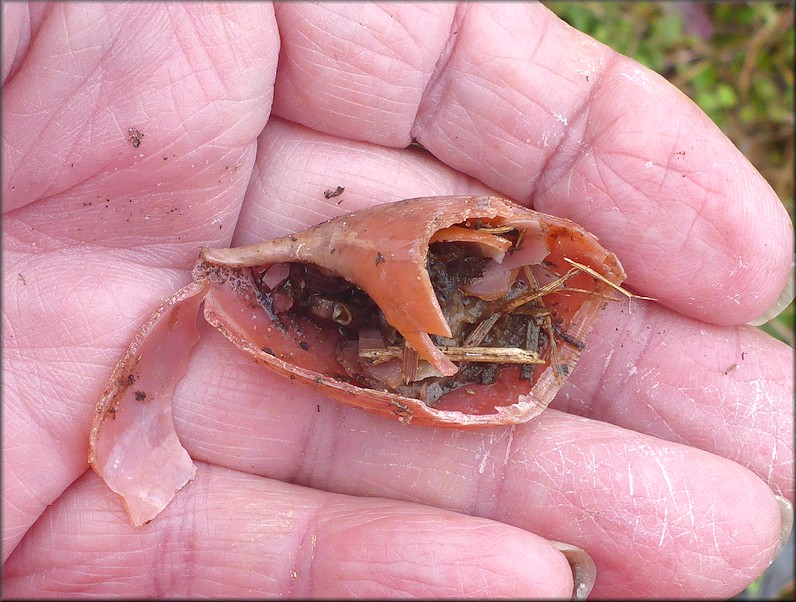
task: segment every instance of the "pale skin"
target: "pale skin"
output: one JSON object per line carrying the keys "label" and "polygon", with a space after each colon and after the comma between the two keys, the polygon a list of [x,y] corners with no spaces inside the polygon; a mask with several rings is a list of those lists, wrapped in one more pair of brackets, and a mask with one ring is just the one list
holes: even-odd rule
{"label": "pale skin", "polygon": [[[39,5],[3,4],[3,395],[3,551],[5,595],[444,596],[569,596],[573,584],[569,566],[550,539],[586,549],[598,567],[592,597],[727,597],[746,587],[772,559],[780,532],[778,494],[793,502],[792,349],[744,324],[767,311],[779,296],[790,271],[793,228],[770,186],[701,112],[662,78],[572,30],[539,5],[361,4]],[[603,314],[569,383],[544,415],[524,425],[468,432],[409,426],[336,403],[257,367],[205,324],[173,409],[177,433],[198,466],[198,475],[149,526],[131,528],[120,501],[87,466],[87,445],[94,407],[133,334],[155,307],[186,282],[200,246],[238,246],[292,232],[347,211],[413,196],[496,193],[581,223],[619,257],[629,275],[627,287],[658,302],[615,303]],[[326,200],[322,192],[339,186],[344,194]],[[429,150],[407,148],[413,137]]]}

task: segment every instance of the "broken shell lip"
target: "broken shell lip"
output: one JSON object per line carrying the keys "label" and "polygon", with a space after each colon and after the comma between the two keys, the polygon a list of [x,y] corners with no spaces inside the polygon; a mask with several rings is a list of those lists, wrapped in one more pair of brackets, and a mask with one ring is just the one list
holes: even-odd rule
{"label": "broken shell lip", "polygon": [[[413,217],[420,219],[426,223],[418,226],[418,233],[422,236],[423,225],[432,224],[432,231],[427,234],[429,238],[436,232],[460,222],[474,212],[479,213],[478,217],[487,218],[495,218],[501,212],[513,213],[513,207],[519,207],[505,198],[493,196],[450,195],[448,196],[420,197],[375,205],[366,209],[343,214],[307,228],[297,233],[286,235],[269,240],[231,248],[203,247],[200,251],[200,259],[225,267],[251,267],[288,261],[301,261],[302,249],[309,250],[306,246],[306,235],[311,237],[313,233],[323,229],[330,223],[353,218],[380,214],[385,211],[394,211],[401,207],[411,207]],[[436,211],[443,204],[459,204],[459,210],[448,218],[437,222]]]}
{"label": "broken shell lip", "polygon": [[[175,387],[187,368],[191,350],[198,339],[195,316],[211,285],[207,280],[198,280],[189,284],[167,299],[141,327],[123,357],[114,369],[110,381],[97,406],[89,439],[89,463],[110,489],[121,496],[133,526],[140,526],[161,512],[179,490],[196,476],[196,468],[186,450],[181,446],[173,424],[171,403]],[[158,357],[159,353],[166,353],[170,362]],[[155,461],[156,469],[151,468],[150,461]]]}

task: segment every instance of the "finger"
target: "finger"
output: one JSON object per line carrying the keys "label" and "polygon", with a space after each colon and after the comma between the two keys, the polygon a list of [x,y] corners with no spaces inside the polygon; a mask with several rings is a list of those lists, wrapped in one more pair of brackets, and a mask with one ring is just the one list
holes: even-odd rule
{"label": "finger", "polygon": [[406,147],[410,142],[410,132],[419,103],[447,39],[455,9],[455,4],[420,3],[395,3],[388,5],[364,4],[336,4],[276,3],[275,11],[281,34],[281,56],[274,97],[274,114],[317,130],[356,140],[364,140],[388,146]]}
{"label": "finger", "polygon": [[[7,212],[3,218],[5,397],[4,449],[7,468],[3,502],[5,521],[3,552],[5,558],[40,513],[84,470],[90,417],[112,369],[141,323],[165,298],[190,279],[188,272],[203,242],[228,242],[254,158],[254,140],[265,119],[271,84],[266,67],[275,68],[277,45],[275,25],[267,9],[238,7],[189,10],[177,7],[137,10],[99,5],[48,5],[24,65],[4,84],[4,157],[3,188]],[[152,127],[134,150],[124,131],[120,142],[95,124],[111,120],[115,127],[129,119],[145,119]],[[207,29],[200,22],[223,18],[239,29]],[[58,175],[62,162],[75,160],[77,175]],[[41,144],[42,140],[62,139],[64,135],[78,141],[74,146]],[[51,121],[40,118],[44,102],[53,102]],[[40,72],[62,73],[63,78],[40,80]],[[218,115],[229,94],[239,99]],[[96,90],[103,90],[95,106],[86,100]],[[179,87],[166,81],[170,74],[181,74]],[[59,27],[83,33],[71,40]],[[137,73],[126,80],[122,75],[135,63]],[[33,202],[40,193],[53,196]]]}
{"label": "finger", "polygon": [[76,595],[171,597],[215,596],[234,597],[284,596],[305,597],[443,597],[482,596],[569,597],[572,591],[572,573],[564,556],[545,540],[523,530],[491,521],[407,503],[330,494],[204,465],[195,479],[158,519],[136,530],[129,525],[117,500],[92,473],[79,480],[35,526],[4,567],[4,591],[7,596]]}
{"label": "finger", "polygon": [[[46,6],[31,44],[24,49],[25,61],[4,84],[3,183],[4,211],[67,191],[94,209],[97,223],[129,209],[127,201],[145,191],[158,199],[148,221],[173,220],[173,181],[185,187],[206,186],[204,197],[211,198],[229,185],[241,160],[241,147],[250,146],[267,119],[278,52],[278,38],[271,8],[267,5],[207,5],[191,8],[175,5],[128,6],[89,3]],[[150,227],[152,223],[128,223],[128,229]],[[84,207],[77,203],[69,208],[74,214]],[[226,23],[228,27],[208,27],[212,23]],[[102,206],[108,198],[111,209]]]}
{"label": "finger", "polygon": [[[755,319],[773,305],[785,287],[792,261],[792,229],[783,207],[769,186],[742,155],[694,104],[659,76],[567,26],[540,4],[461,5],[450,27],[447,18],[406,20],[414,38],[436,53],[439,39],[448,38],[430,78],[426,61],[407,71],[405,61],[371,60],[383,52],[384,42],[367,34],[371,27],[382,32],[390,17],[380,8],[364,6],[354,19],[324,11],[324,16],[360,41],[342,50],[331,39],[333,27],[325,34],[316,31],[317,11],[303,5],[287,5],[278,17],[297,22],[302,15],[311,19],[284,38],[284,54],[305,62],[280,74],[275,113],[323,131],[384,144],[402,145],[413,136],[445,163],[516,199],[533,203],[541,210],[573,218],[592,231],[623,258],[630,284],[679,312],[710,322],[735,325]],[[369,91],[393,88],[403,74],[408,82],[428,81],[411,133],[394,134],[394,119],[406,124],[406,114]],[[406,28],[392,28],[383,35],[404,52],[417,46],[404,43]],[[330,65],[355,72],[357,84],[339,92],[343,79]],[[310,77],[314,93],[309,101],[298,92]],[[361,68],[359,57],[369,57],[368,69]],[[429,43],[426,27],[436,27]]]}
{"label": "finger", "polygon": [[463,431],[408,426],[334,403],[288,380],[279,378],[225,349],[220,335],[208,335],[197,350],[188,378],[179,389],[173,415],[181,440],[193,458],[334,492],[409,500],[491,518],[558,540],[574,542],[593,556],[598,572],[596,596],[726,596],[741,590],[765,568],[778,542],[780,513],[769,488],[748,470],[718,456],[609,425],[549,410],[529,423],[512,428]]}
{"label": "finger", "polygon": [[622,304],[612,304],[592,332],[578,366],[551,406],[665,439],[694,446],[730,459],[751,469],[777,493],[793,501],[794,490],[793,427],[793,349],[755,328],[711,326],[685,318],[652,303],[636,303],[630,315]]}

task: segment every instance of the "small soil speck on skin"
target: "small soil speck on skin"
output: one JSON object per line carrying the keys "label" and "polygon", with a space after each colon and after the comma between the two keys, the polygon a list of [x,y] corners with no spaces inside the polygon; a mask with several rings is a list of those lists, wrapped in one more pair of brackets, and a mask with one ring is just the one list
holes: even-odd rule
{"label": "small soil speck on skin", "polygon": [[338,185],[334,190],[328,189],[323,193],[326,199],[330,199],[336,197],[340,195],[344,192],[345,188]]}
{"label": "small soil speck on skin", "polygon": [[139,130],[139,129],[131,127],[132,128],[128,128],[128,137],[134,149],[139,147],[144,136],[144,133]]}

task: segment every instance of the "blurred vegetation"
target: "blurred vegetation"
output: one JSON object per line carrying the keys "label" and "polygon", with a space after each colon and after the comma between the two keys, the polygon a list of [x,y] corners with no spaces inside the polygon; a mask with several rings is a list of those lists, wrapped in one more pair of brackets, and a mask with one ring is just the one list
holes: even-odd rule
{"label": "blurred vegetation", "polygon": [[[545,2],[546,6],[572,26],[660,73],[685,93],[705,111],[771,184],[794,221],[794,7],[792,2],[707,3],[687,2]],[[763,330],[792,346],[794,342],[794,303],[781,314],[762,326]]]}
{"label": "blurred vegetation", "polygon": [[[771,184],[794,221],[794,7],[792,2],[705,3],[687,2],[545,2],[546,6],[572,26],[661,74],[685,93],[705,111]],[[793,599],[793,567],[780,568],[776,578],[773,566],[736,598],[751,599]],[[790,345],[794,346],[794,306],[793,302],[784,312],[760,328]]]}

